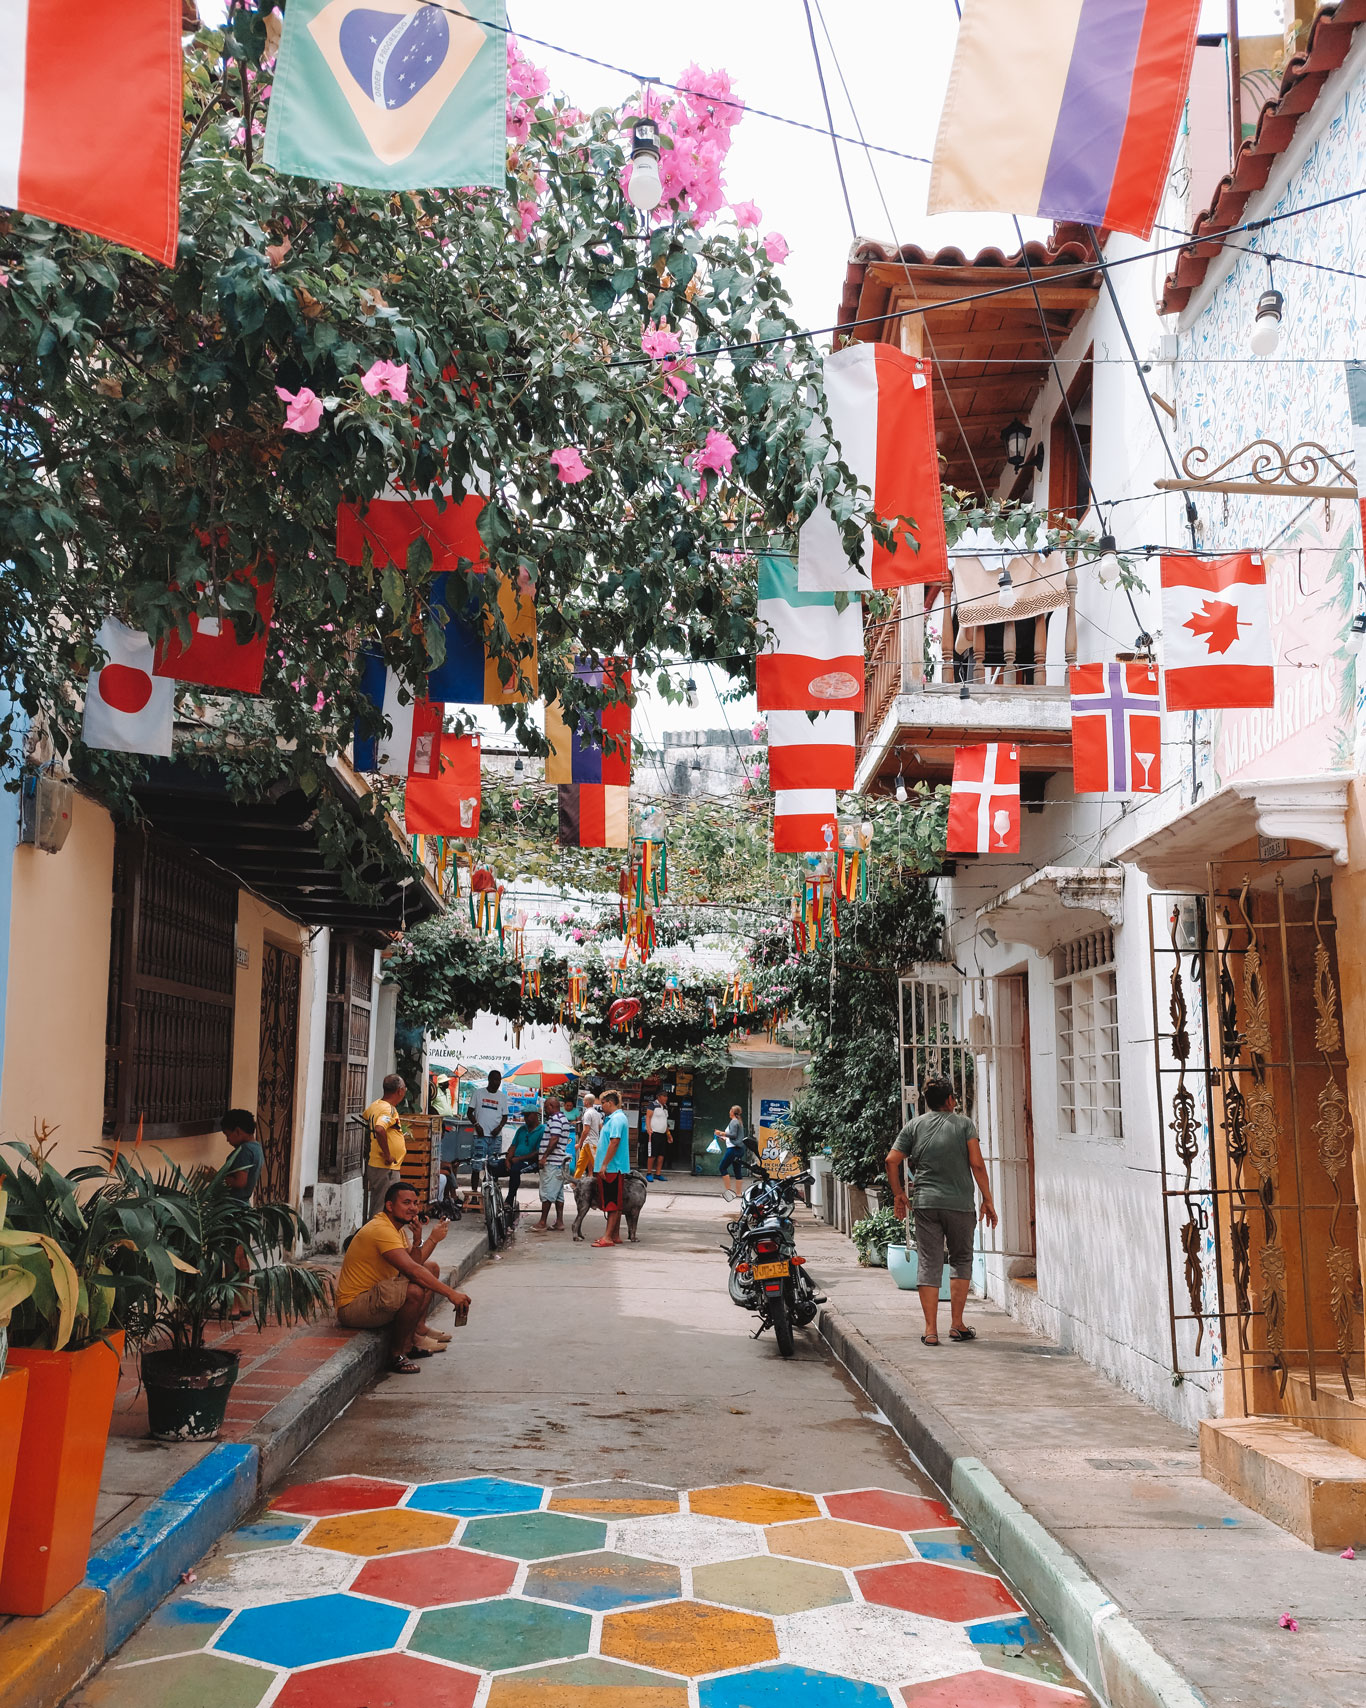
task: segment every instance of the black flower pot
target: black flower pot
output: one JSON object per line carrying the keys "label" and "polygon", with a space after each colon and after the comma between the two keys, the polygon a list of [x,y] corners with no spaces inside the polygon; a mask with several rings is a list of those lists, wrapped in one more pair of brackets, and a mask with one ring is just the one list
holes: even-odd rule
{"label": "black flower pot", "polygon": [[239,1355],[231,1351],[205,1350],[184,1355],[171,1349],[143,1354],[140,1370],[147,1400],[150,1436],[168,1442],[215,1439],[221,1427],[230,1391],[238,1375]]}

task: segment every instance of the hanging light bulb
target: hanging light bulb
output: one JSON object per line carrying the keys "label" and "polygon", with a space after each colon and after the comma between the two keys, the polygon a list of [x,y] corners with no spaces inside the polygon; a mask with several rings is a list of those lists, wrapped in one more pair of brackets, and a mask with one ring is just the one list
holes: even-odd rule
{"label": "hanging light bulb", "polygon": [[1117,554],[1117,542],[1115,536],[1108,532],[1101,535],[1098,544],[1099,559],[1098,564],[1098,571],[1102,579],[1120,576],[1120,566]]}
{"label": "hanging light bulb", "polygon": [[696,681],[691,676],[686,680],[685,691],[686,704],[691,708],[696,708],[700,702]]}
{"label": "hanging light bulb", "polygon": [[904,804],[908,798],[908,794],[903,773],[899,772],[897,778],[895,788],[895,798],[898,804]]}
{"label": "hanging light bulb", "polygon": [[513,770],[516,775],[522,775],[525,769],[523,761],[520,756],[515,761]]}
{"label": "hanging light bulb", "polygon": [[696,752],[690,768],[693,773],[700,773],[703,769],[699,754]]}
{"label": "hanging light bulb", "polygon": [[1002,610],[1009,610],[1015,605],[1017,594],[1008,567],[1003,567],[998,578],[998,585],[997,602]]}
{"label": "hanging light bulb", "polygon": [[1249,340],[1249,346],[1254,356],[1263,357],[1271,355],[1279,345],[1284,304],[1283,294],[1273,287],[1264,291],[1258,299],[1253,327]]}
{"label": "hanging light bulb", "polygon": [[643,212],[650,212],[659,206],[663,194],[659,166],[660,152],[658,127],[653,120],[641,118],[632,122],[631,170],[627,196],[632,205]]}

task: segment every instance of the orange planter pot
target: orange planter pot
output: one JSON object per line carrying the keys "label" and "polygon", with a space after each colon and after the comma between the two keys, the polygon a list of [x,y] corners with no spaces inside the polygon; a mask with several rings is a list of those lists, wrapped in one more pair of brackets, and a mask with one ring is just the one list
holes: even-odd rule
{"label": "orange planter pot", "polygon": [[28,1381],[28,1370],[13,1368],[0,1377],[0,1560],[3,1556],[20,1450],[21,1434]]}
{"label": "orange planter pot", "polygon": [[116,1394],[123,1335],[111,1336],[114,1349],[101,1343],[74,1353],[10,1347],[9,1368],[26,1374],[28,1389],[19,1439],[18,1466],[0,1575],[0,1613],[34,1616],[44,1613],[81,1581],[86,1570],[110,1422]]}

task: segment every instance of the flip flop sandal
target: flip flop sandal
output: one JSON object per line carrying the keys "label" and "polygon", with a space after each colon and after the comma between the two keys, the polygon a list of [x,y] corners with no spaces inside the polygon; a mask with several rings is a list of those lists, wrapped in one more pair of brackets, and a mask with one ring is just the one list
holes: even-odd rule
{"label": "flip flop sandal", "polygon": [[420,1373],[418,1365],[405,1356],[397,1355],[390,1362],[389,1369],[391,1373],[406,1374],[413,1374]]}
{"label": "flip flop sandal", "polygon": [[449,1333],[436,1329],[427,1328],[420,1331],[420,1338],[435,1342],[448,1343],[453,1339]]}
{"label": "flip flop sandal", "polygon": [[931,1338],[923,1333],[920,1338],[923,1345],[934,1347],[940,1346],[942,1344],[938,1337]]}
{"label": "flip flop sandal", "polygon": [[414,1356],[430,1356],[445,1353],[449,1350],[447,1344],[443,1343],[420,1341]]}
{"label": "flip flop sandal", "polygon": [[961,1329],[950,1329],[950,1340],[957,1342],[973,1341],[977,1338],[975,1330],[970,1327],[965,1327]]}
{"label": "flip flop sandal", "polygon": [[415,1345],[409,1356],[414,1359],[421,1359],[428,1358],[434,1355],[432,1350],[420,1347]]}
{"label": "flip flop sandal", "polygon": [[602,1238],[592,1242],[593,1248],[609,1248],[618,1243],[605,1238]]}

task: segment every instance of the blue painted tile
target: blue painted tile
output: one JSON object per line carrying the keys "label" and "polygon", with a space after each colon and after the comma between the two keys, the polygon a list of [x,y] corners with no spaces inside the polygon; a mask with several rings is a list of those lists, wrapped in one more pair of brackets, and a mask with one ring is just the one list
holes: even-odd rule
{"label": "blue painted tile", "polygon": [[929,1561],[957,1566],[964,1564],[977,1564],[974,1550],[970,1545],[957,1543],[918,1541],[914,1544],[919,1557]]}
{"label": "blue painted tile", "polygon": [[402,1609],[342,1593],[244,1609],[212,1646],[216,1650],[288,1669],[393,1648],[398,1641],[408,1616]]}
{"label": "blue painted tile", "polygon": [[974,1645],[998,1645],[1018,1647],[1046,1642],[1044,1635],[1025,1614],[1018,1616],[975,1621],[965,1626],[967,1634]]}
{"label": "blue painted tile", "polygon": [[497,1478],[479,1477],[420,1485],[402,1504],[412,1509],[464,1517],[474,1517],[535,1511],[540,1509],[544,1492],[541,1488]]}
{"label": "blue painted tile", "polygon": [[305,1529],[307,1520],[268,1515],[255,1522],[239,1527],[224,1539],[223,1552],[229,1555],[255,1551],[263,1548],[285,1545],[295,1540]]}
{"label": "blue painted tile", "polygon": [[703,1682],[699,1689],[700,1708],[891,1708],[892,1698],[885,1687],[796,1666],[781,1664]]}

